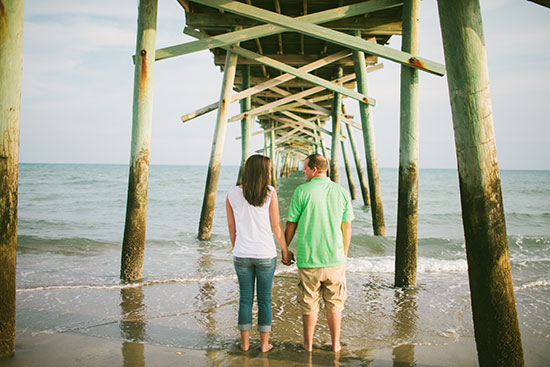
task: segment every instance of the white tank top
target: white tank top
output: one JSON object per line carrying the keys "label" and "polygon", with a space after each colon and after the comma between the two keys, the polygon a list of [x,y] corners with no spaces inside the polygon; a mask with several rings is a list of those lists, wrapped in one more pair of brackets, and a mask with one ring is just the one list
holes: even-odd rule
{"label": "white tank top", "polygon": [[260,207],[253,206],[246,201],[241,187],[237,186],[229,191],[227,196],[233,210],[236,226],[236,238],[233,253],[234,257],[255,258],[272,258],[277,256],[277,253],[270,222],[269,209],[274,188],[270,185],[265,203]]}

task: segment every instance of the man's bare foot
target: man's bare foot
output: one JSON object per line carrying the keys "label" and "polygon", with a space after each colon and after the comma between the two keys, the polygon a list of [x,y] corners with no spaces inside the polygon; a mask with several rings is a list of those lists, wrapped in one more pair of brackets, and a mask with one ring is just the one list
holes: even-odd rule
{"label": "man's bare foot", "polygon": [[260,350],[261,350],[262,353],[265,353],[270,351],[273,347],[273,345],[272,344],[268,344],[265,346],[261,346]]}
{"label": "man's bare foot", "polygon": [[249,343],[246,344],[246,346],[244,342],[241,342],[240,347],[243,351],[248,351],[250,346]]}
{"label": "man's bare foot", "polygon": [[341,351],[342,350],[342,346],[339,344],[332,347],[333,352],[335,352],[336,353]]}
{"label": "man's bare foot", "polygon": [[303,348],[303,349],[309,352],[312,352],[313,351],[313,347],[311,346],[306,346],[304,343]]}

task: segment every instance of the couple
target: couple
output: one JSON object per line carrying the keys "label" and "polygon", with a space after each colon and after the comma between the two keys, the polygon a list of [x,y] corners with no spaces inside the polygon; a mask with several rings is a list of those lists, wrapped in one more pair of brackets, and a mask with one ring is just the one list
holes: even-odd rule
{"label": "couple", "polygon": [[234,264],[238,279],[240,292],[238,324],[242,339],[241,348],[246,351],[250,348],[249,339],[252,326],[252,308],[255,284],[257,284],[258,328],[262,352],[267,352],[273,347],[269,342],[272,321],[271,298],[272,283],[276,267],[277,252],[273,239],[273,234],[281,248],[282,262],[286,265],[294,264],[294,254],[287,249],[297,229],[297,264],[299,275],[298,300],[302,314],[305,351],[312,351],[314,331],[320,306],[320,297],[324,299],[327,321],[330,331],[333,351],[338,352],[341,348],[340,339],[341,319],[346,293],[345,265],[351,237],[351,222],[354,218],[350,196],[344,188],[327,178],[327,160],[319,154],[312,154],[305,159],[303,173],[307,182],[298,187],[292,196],[284,232],[280,221],[277,194],[274,188],[268,185],[270,178],[270,158],[255,154],[246,161],[242,176],[242,185],[231,189],[227,195],[226,204],[228,227],[233,248]]}

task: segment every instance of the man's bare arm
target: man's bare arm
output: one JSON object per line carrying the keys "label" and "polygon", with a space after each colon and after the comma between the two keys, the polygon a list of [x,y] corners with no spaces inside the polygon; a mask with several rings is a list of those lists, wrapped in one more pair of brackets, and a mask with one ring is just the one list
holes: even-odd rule
{"label": "man's bare arm", "polygon": [[343,235],[343,240],[344,252],[346,259],[348,255],[349,246],[350,246],[352,230],[351,227],[351,222],[343,222],[341,226]]}

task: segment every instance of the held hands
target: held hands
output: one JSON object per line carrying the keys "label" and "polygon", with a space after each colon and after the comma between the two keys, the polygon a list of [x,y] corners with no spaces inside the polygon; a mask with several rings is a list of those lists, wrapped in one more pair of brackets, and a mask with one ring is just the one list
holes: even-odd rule
{"label": "held hands", "polygon": [[289,250],[287,251],[282,253],[282,263],[287,266],[289,266],[295,263],[295,257],[293,252]]}

